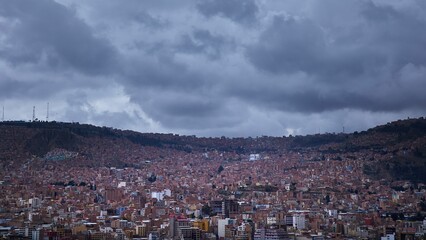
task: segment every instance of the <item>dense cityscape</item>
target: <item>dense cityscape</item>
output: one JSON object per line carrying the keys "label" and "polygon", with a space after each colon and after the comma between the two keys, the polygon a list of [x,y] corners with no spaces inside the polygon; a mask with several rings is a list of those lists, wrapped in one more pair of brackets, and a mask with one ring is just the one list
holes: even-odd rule
{"label": "dense cityscape", "polygon": [[398,240],[426,240],[426,0],[162,0],[0,0],[0,239],[47,240],[315,240],[329,239]]}
{"label": "dense cityscape", "polygon": [[[394,122],[365,132],[350,134],[320,134],[302,137],[218,138],[200,138],[167,134],[142,134],[74,123],[22,122],[5,122],[1,124],[0,219],[0,237],[8,239],[243,239],[253,240],[274,239],[426,239],[426,185],[424,181],[424,154],[426,121],[421,118]],[[403,158],[413,162],[421,159],[420,165],[406,165]],[[412,168],[408,178],[403,173]],[[412,169],[418,167],[420,174]]]}

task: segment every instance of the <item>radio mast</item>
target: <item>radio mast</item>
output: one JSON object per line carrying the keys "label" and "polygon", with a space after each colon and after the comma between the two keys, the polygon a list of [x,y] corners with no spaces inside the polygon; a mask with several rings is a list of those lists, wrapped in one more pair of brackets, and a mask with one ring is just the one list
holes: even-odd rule
{"label": "radio mast", "polygon": [[46,120],[48,123],[49,119],[49,102],[47,102],[47,109]]}

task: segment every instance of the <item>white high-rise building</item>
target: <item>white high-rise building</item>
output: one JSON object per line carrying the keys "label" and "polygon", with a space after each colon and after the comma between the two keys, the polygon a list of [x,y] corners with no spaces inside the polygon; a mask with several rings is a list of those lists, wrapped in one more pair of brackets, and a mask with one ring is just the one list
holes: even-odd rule
{"label": "white high-rise building", "polygon": [[32,231],[32,240],[40,240],[40,229],[36,229]]}
{"label": "white high-rise building", "polygon": [[41,199],[40,199],[36,197],[29,199],[29,203],[32,208],[39,208],[41,205]]}
{"label": "white high-rise building", "polygon": [[227,218],[223,219],[219,219],[218,222],[218,237],[221,238],[221,237],[225,237],[225,226],[231,224],[232,224],[232,220],[230,218]]}
{"label": "white high-rise building", "polygon": [[170,198],[171,194],[171,190],[169,189],[164,189],[163,191],[159,192],[151,192],[151,198],[155,198],[161,201],[162,200],[163,200],[165,196],[169,196]]}
{"label": "white high-rise building", "polygon": [[296,229],[304,229],[306,228],[305,221],[306,223],[305,215],[303,214],[299,214],[297,213],[293,215],[293,227]]}

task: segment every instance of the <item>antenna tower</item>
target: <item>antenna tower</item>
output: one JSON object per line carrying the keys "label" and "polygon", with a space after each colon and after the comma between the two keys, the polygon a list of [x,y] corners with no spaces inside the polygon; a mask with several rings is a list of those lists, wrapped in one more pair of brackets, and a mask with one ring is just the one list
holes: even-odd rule
{"label": "antenna tower", "polygon": [[49,101],[47,104],[47,109],[46,120],[48,123],[49,117]]}
{"label": "antenna tower", "polygon": [[32,120],[34,123],[35,119],[35,106],[33,106],[33,113]]}

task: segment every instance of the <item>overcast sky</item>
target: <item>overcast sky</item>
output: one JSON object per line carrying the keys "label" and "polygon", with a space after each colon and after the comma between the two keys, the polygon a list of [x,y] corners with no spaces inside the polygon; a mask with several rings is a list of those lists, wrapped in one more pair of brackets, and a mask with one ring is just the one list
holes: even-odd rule
{"label": "overcast sky", "polygon": [[394,120],[426,115],[426,1],[422,0],[305,0],[192,0],[127,0],[123,1],[91,0],[78,1],[66,0],[0,0],[0,106],[4,106],[4,120],[31,120],[34,105],[37,119],[46,120],[47,102],[50,107],[49,120],[78,122],[146,132],[168,132],[201,136],[247,136],[305,134],[342,131],[343,125],[347,132],[363,130]]}

